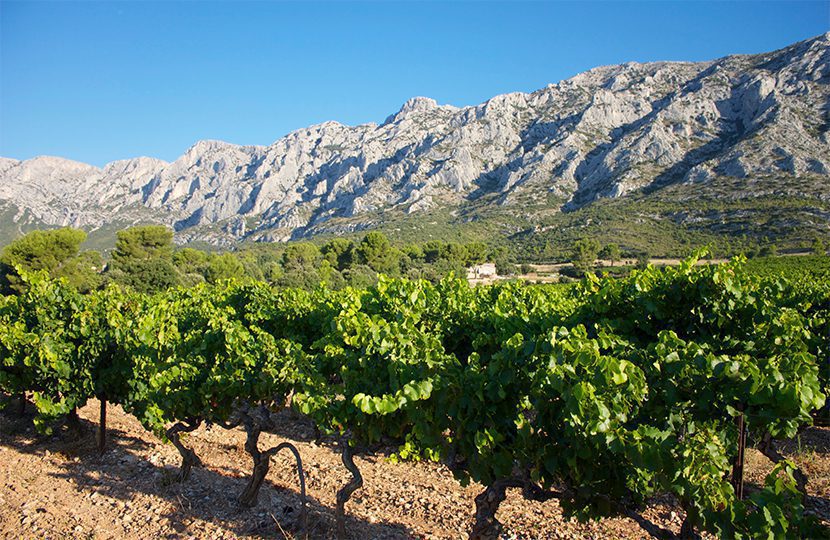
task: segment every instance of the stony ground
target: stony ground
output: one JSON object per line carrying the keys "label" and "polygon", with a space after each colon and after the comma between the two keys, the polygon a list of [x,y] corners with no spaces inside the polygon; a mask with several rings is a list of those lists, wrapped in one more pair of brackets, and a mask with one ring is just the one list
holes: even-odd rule
{"label": "stony ground", "polygon": [[[170,483],[180,459],[173,445],[162,443],[117,407],[109,407],[109,450],[101,457],[95,451],[93,434],[98,413],[97,401],[79,411],[87,434],[80,437],[66,430],[49,437],[36,436],[29,417],[20,418],[0,412],[0,536],[7,538],[181,539],[282,538],[333,538],[335,491],[350,478],[333,447],[314,443],[311,426],[289,413],[282,414],[284,432],[262,435],[261,447],[289,440],[298,447],[304,461],[309,501],[308,529],[300,532],[298,482],[291,455],[287,453],[277,456],[255,509],[242,509],[234,501],[245,485],[251,462],[244,450],[243,431],[201,426],[187,440],[204,462],[185,483]],[[444,467],[431,464],[393,464],[380,454],[355,458],[366,482],[347,505],[349,537],[356,539],[429,538],[463,538],[472,523],[473,499],[482,486],[461,487]],[[565,520],[556,503],[541,504],[524,501],[518,493],[510,492],[497,517],[506,525],[506,538],[641,538],[647,535],[632,521],[624,518],[585,524]],[[810,477],[808,510],[830,521],[830,429],[812,428],[784,446],[784,453],[797,462]],[[669,500],[655,501],[644,514],[659,525],[678,531],[683,515]],[[747,456],[748,486],[761,482],[771,465],[762,455],[750,449]]]}

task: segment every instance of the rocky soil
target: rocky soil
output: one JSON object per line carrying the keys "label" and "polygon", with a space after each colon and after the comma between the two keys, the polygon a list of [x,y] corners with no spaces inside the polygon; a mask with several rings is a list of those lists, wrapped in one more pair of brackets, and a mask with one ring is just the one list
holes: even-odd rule
{"label": "rocky soil", "polygon": [[[304,463],[309,502],[308,528],[303,531],[299,520],[300,498],[293,458],[287,453],[277,456],[255,509],[240,508],[235,499],[244,487],[250,466],[242,431],[202,426],[187,439],[205,463],[184,483],[171,482],[180,460],[174,446],[162,443],[117,407],[109,407],[109,450],[101,457],[95,450],[93,434],[99,406],[94,401],[79,412],[86,432],[83,436],[64,430],[50,437],[37,436],[31,426],[31,416],[19,418],[7,412],[0,415],[0,536],[7,538],[183,539],[282,538],[334,538],[335,493],[349,478],[334,447],[314,442],[312,426],[289,412],[280,414],[285,430],[261,436],[261,447],[289,440],[299,448]],[[444,466],[424,463],[390,463],[383,454],[357,457],[365,482],[347,505],[349,537],[357,539],[438,538],[464,538],[472,522],[473,500],[482,487],[474,484],[463,489]],[[497,517],[506,525],[505,538],[641,538],[646,535],[632,520],[621,518],[585,524],[565,520],[556,503],[541,504],[524,501],[517,492],[510,492]],[[788,442],[784,453],[797,462],[810,477],[808,509],[826,521],[830,520],[830,428],[812,428],[803,433],[799,441]],[[644,516],[662,526],[678,531],[683,514],[669,499],[652,502]],[[756,451],[748,451],[748,487],[761,482],[771,464]]]}

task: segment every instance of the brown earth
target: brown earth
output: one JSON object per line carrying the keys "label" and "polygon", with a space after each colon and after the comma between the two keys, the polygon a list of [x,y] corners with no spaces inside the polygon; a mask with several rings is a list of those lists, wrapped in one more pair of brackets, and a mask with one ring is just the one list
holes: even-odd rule
{"label": "brown earth", "polygon": [[[335,491],[350,479],[334,447],[314,442],[312,426],[289,411],[279,415],[284,431],[261,435],[261,449],[288,440],[297,446],[304,462],[309,501],[308,529],[300,532],[298,483],[291,455],[277,454],[255,509],[240,508],[235,499],[245,486],[252,463],[243,448],[245,438],[243,431],[201,426],[186,439],[205,463],[184,483],[170,483],[180,459],[173,445],[162,443],[118,407],[109,407],[109,450],[101,457],[95,450],[94,433],[99,404],[93,401],[79,412],[86,432],[82,437],[65,430],[49,437],[35,435],[30,416],[19,418],[8,412],[0,414],[0,535],[4,538],[176,539],[289,538],[333,538]],[[348,536],[353,539],[432,538],[464,538],[472,523],[473,499],[482,486],[461,487],[444,466],[427,463],[391,463],[383,453],[355,458],[364,476],[364,485],[346,506]],[[497,516],[506,525],[504,538],[642,538],[648,535],[627,517],[582,524],[564,519],[557,503],[536,503],[523,500],[518,492],[510,491]],[[783,453],[796,462],[809,476],[807,510],[830,521],[830,428],[810,428],[797,440],[783,444]],[[668,499],[654,501],[643,513],[649,520],[678,532],[684,513]],[[747,454],[747,489],[760,484],[771,465],[760,453],[750,449]]]}

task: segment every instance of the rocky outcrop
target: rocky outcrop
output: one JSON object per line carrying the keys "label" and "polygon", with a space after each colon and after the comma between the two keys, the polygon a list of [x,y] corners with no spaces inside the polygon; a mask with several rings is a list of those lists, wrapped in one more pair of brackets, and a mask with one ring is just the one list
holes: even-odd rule
{"label": "rocky outcrop", "polygon": [[332,121],[292,132],[269,146],[240,146],[217,141],[199,141],[172,164],[146,157],[114,162],[100,168],[49,156],[22,161],[0,158],[0,199],[48,224],[95,228],[116,220],[129,222],[150,219],[173,226],[181,239],[203,238],[215,242],[230,242],[244,237],[283,239],[309,233],[332,218],[368,216],[392,208],[415,214],[440,205],[463,205],[492,192],[506,206],[524,193],[554,194],[567,211],[603,197],[620,197],[638,189],[653,190],[677,182],[705,182],[716,176],[830,175],[830,33],[767,54],[729,57],[702,63],[633,63],[597,68],[529,94],[515,93],[497,96],[478,106],[456,108],[422,97],[412,98],[382,123],[348,127]]}

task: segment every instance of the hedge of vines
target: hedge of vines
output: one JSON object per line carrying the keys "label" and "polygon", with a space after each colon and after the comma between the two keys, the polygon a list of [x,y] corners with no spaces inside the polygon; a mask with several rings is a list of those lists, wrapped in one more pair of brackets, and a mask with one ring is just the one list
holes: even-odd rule
{"label": "hedge of vines", "polygon": [[[776,440],[793,437],[800,429],[822,420],[830,370],[830,285],[815,275],[794,279],[749,274],[741,260],[717,266],[697,266],[692,258],[676,267],[640,270],[623,279],[589,277],[574,286],[529,286],[516,283],[475,287],[453,277],[437,283],[382,278],[374,288],[335,291],[276,289],[260,282],[209,284],[147,296],[112,287],[82,296],[65,283],[30,274],[24,294],[0,298],[0,392],[29,400],[37,407],[36,425],[45,432],[94,396],[102,401],[102,424],[107,403],[117,403],[151,431],[175,444],[183,458],[179,478],[184,481],[201,460],[180,436],[204,423],[245,430],[254,468],[239,502],[254,506],[272,455],[286,447],[296,454],[301,479],[300,455],[290,443],[260,449],[259,434],[274,427],[274,412],[288,406],[311,419],[322,433],[338,444],[353,479],[338,492],[339,529],[348,497],[363,484],[352,454],[395,445],[398,459],[443,461],[463,484],[474,480],[487,487],[477,498],[472,538],[495,538],[501,529],[495,513],[508,488],[520,488],[523,497],[560,504],[565,514],[583,520],[622,515],[634,518],[651,536],[672,537],[676,534],[647,521],[639,511],[656,494],[672,494],[687,515],[679,535],[691,538],[703,530],[724,538],[819,536],[829,534],[802,506],[807,477],[776,451]],[[741,497],[740,458],[745,438],[776,463],[764,486]]]}

